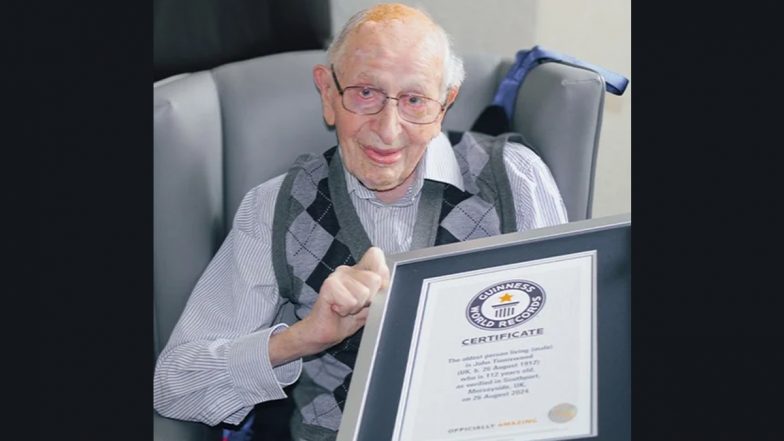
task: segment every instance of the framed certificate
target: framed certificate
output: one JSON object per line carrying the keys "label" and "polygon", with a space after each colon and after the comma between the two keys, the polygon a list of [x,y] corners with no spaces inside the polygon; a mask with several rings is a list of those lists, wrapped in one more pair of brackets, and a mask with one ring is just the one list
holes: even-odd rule
{"label": "framed certificate", "polygon": [[630,440],[630,256],[631,216],[619,215],[419,250],[387,257],[392,279],[387,291],[379,294],[372,304],[354,370],[337,439],[341,441],[389,440],[443,441],[450,440],[526,441],[578,439]]}

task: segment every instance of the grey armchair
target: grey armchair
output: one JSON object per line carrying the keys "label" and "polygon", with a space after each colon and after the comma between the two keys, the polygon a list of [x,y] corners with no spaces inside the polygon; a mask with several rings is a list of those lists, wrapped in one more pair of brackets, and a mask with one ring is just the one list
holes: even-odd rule
{"label": "grey armchair", "polygon": [[[319,98],[311,76],[312,67],[327,60],[323,50],[276,54],[228,64],[209,70],[167,78],[154,84],[154,359],[162,350],[198,278],[223,240],[243,195],[254,186],[285,171],[295,158],[302,153],[322,151],[336,144],[335,134],[323,122]],[[512,129],[523,134],[526,142],[540,154],[551,170],[564,198],[570,221],[590,218],[597,148],[603,109],[605,85],[602,77],[595,72],[551,61],[538,66],[529,73],[519,92]],[[467,131],[485,107],[491,102],[498,83],[510,67],[513,60],[487,54],[465,56],[466,79],[456,103],[447,113],[443,130]],[[155,441],[220,439],[220,431],[202,424],[169,420],[154,412]]]}

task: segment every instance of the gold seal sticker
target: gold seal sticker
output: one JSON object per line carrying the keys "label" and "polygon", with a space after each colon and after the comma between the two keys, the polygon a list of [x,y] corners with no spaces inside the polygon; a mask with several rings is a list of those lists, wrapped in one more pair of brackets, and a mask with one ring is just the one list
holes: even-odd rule
{"label": "gold seal sticker", "polygon": [[551,421],[558,423],[563,423],[567,422],[571,420],[575,417],[577,413],[577,409],[575,405],[568,403],[562,403],[555,406],[548,412],[548,416]]}

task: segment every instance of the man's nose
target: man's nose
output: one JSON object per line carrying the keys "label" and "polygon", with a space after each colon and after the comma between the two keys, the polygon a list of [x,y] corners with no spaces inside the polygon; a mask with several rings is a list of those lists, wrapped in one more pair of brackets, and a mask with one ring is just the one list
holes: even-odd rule
{"label": "man's nose", "polygon": [[377,116],[377,125],[376,132],[385,144],[392,145],[402,131],[401,119],[398,113],[397,100],[390,97],[386,102],[384,108]]}

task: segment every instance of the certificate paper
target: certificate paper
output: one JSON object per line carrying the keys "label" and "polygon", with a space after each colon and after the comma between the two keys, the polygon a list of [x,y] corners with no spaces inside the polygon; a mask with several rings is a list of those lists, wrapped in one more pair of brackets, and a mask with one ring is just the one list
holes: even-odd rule
{"label": "certificate paper", "polygon": [[597,436],[596,331],[596,250],[433,278],[424,280],[392,439],[396,441],[479,440],[500,441],[556,440]]}

